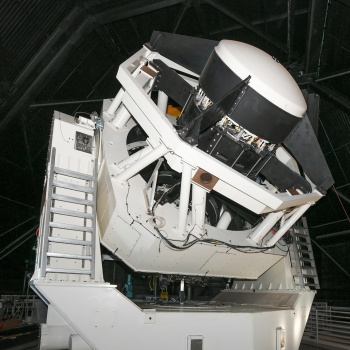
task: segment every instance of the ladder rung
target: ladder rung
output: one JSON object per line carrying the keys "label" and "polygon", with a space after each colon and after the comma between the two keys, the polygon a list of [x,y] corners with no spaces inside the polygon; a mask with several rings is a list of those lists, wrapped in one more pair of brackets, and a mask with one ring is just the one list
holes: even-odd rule
{"label": "ladder rung", "polygon": [[51,213],[56,214],[64,215],[69,216],[84,218],[89,219],[93,219],[93,215],[89,213],[86,213],[77,211],[73,211],[59,208],[51,207],[50,210]]}
{"label": "ladder rung", "polygon": [[85,180],[90,181],[94,180],[94,177],[91,175],[86,174],[65,169],[57,167],[55,167],[54,170],[55,173],[58,174],[76,178]]}
{"label": "ladder rung", "polygon": [[62,195],[60,195],[53,193],[52,195],[52,199],[67,202],[79,204],[84,205],[94,206],[94,202],[89,200],[81,199],[79,198]]}
{"label": "ladder rung", "polygon": [[50,222],[48,227],[57,228],[71,230],[78,231],[89,232],[93,232],[93,228],[91,227],[80,226],[76,225],[66,224],[62,223]]}
{"label": "ladder rung", "polygon": [[69,269],[51,268],[46,268],[46,272],[49,273],[62,273],[79,274],[87,274],[87,275],[91,274],[91,271],[89,270],[77,270]]}
{"label": "ladder rung", "polygon": [[61,243],[77,245],[90,246],[92,245],[92,243],[91,241],[87,241],[81,240],[72,239],[57,237],[51,237],[51,236],[47,239],[51,242]]}
{"label": "ladder rung", "polygon": [[86,255],[82,255],[68,254],[58,253],[48,252],[47,255],[49,257],[65,258],[72,259],[89,260],[93,259],[92,258],[91,256]]}
{"label": "ladder rung", "polygon": [[53,186],[69,189],[81,192],[90,193],[91,195],[94,191],[94,189],[90,187],[82,186],[77,185],[65,182],[53,180]]}

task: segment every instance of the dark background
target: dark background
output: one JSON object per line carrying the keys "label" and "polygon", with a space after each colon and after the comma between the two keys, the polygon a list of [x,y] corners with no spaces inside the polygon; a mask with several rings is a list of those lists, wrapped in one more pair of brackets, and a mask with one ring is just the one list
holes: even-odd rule
{"label": "dark background", "polygon": [[[257,46],[275,57],[288,68],[308,97],[309,114],[315,116],[314,125],[319,141],[335,180],[335,185],[344,208],[333,189],[308,212],[307,217],[312,238],[349,273],[350,224],[344,210],[350,210],[350,164],[349,160],[350,132],[350,0],[233,0],[140,0],[130,1],[86,0],[0,0],[0,223],[0,294],[22,292],[25,271],[33,271],[35,238],[34,232],[37,227],[46,165],[46,156],[51,122],[54,109],[72,115],[77,112],[101,111],[102,98],[113,98],[119,89],[119,84],[115,77],[120,64],[149,40],[153,30],[162,31],[217,40],[230,39],[241,41]],[[329,259],[318,247],[314,246],[321,286],[316,299],[331,302],[335,305],[349,305],[350,278]],[[123,285],[128,270],[119,262],[104,261],[106,280]],[[135,276],[135,288],[141,292],[148,285],[147,277]],[[223,281],[217,280],[205,292],[210,294],[224,286]],[[24,240],[28,240],[4,258],[4,255]],[[59,104],[70,101],[84,101],[84,103]],[[18,242],[3,252],[6,247],[19,238]]]}

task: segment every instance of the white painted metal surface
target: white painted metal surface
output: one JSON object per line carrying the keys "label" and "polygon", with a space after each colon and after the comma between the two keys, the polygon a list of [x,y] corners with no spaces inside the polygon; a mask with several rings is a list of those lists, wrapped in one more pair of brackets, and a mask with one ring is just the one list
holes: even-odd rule
{"label": "white painted metal surface", "polygon": [[179,215],[178,224],[177,228],[180,234],[184,235],[186,234],[186,230],[188,214],[189,197],[190,193],[191,185],[192,171],[192,167],[188,164],[184,162],[182,167],[181,188],[180,194]]}
{"label": "white painted metal surface", "polygon": [[166,341],[166,348],[170,350],[186,350],[188,336],[198,335],[203,337],[203,349],[232,349],[232,343],[236,349],[251,349],[258,350],[275,349],[276,343],[276,329],[280,327],[286,330],[286,349],[297,350],[302,336],[314,295],[314,293],[306,291],[300,292],[298,300],[294,310],[264,310],[248,306],[231,309],[225,306],[214,309],[199,307],[184,309],[179,312],[175,310],[170,311],[140,309],[111,285],[95,284],[35,283],[35,287],[45,298],[51,302],[51,307],[64,319],[75,334],[79,334],[91,348],[96,349],[110,350],[115,349],[116,345],[122,350],[147,349],[162,350]]}
{"label": "white painted metal surface", "polygon": [[206,190],[199,186],[193,183],[192,188],[192,223],[191,221],[192,226],[191,233],[200,237],[204,234],[205,217],[206,209]]}
{"label": "white painted metal surface", "polygon": [[[303,289],[293,281],[294,274],[288,253],[276,245],[283,232],[313,203],[321,198],[319,191],[292,196],[288,193],[281,193],[272,186],[263,186],[229,167],[197,148],[182,141],[165,113],[167,96],[159,92],[158,105],[154,103],[149,94],[153,78],[140,68],[155,58],[161,59],[173,69],[197,77],[194,73],[144,47],[121,65],[117,75],[122,87],[115,99],[106,101],[103,106],[105,123],[100,147],[90,123],[75,124],[74,118],[56,112],[50,146],[57,149],[56,166],[92,176],[94,156],[99,155],[97,212],[96,257],[93,263],[97,276],[93,279],[86,273],[47,273],[40,277],[40,261],[44,253],[42,240],[40,234],[36,268],[31,287],[49,304],[49,314],[40,349],[116,349],[151,349],[188,350],[188,341],[196,336],[203,340],[203,350],[233,348],[263,350],[276,348],[277,329],[285,329],[286,350],[298,349],[314,293],[307,288]],[[158,308],[151,309],[139,307],[113,287],[103,281],[99,242],[134,270],[152,274],[173,274],[185,276],[225,277],[235,278],[232,293],[280,293],[299,294],[293,309],[274,309],[248,305],[214,307]],[[74,269],[78,259],[71,258],[86,256],[86,245],[76,244],[67,251],[67,245],[60,243],[59,239],[89,240],[89,230],[82,232],[73,229],[68,237],[62,225],[81,225],[89,220],[83,216],[70,218],[57,211],[52,214],[60,226],[51,226],[50,265],[61,270]],[[146,203],[142,195],[147,183],[139,173],[148,165],[157,161],[163,156],[169,167],[181,177],[180,198],[173,203]],[[232,218],[224,209],[219,221],[211,224],[207,219],[207,196],[212,190],[265,218],[260,225],[239,231],[227,230]],[[290,82],[273,85],[270,78],[262,86],[276,103],[286,102],[285,110],[301,118],[303,107]],[[76,132],[81,132],[94,138],[92,154],[75,150]],[[193,178],[199,168],[218,179],[211,189],[201,186]],[[144,130],[148,138],[133,145],[126,145],[129,131],[137,124]],[[55,200],[56,210],[72,210],[91,215],[85,205]],[[282,150],[279,158],[292,169],[295,165],[290,155]],[[255,67],[254,84],[259,87],[264,75],[259,67]],[[57,189],[56,194],[69,196],[72,190],[66,187]],[[277,97],[277,90],[285,87],[290,92],[289,100],[284,94]],[[77,193],[79,200],[91,200],[91,194]],[[271,230],[281,218],[280,229],[274,237]],[[69,184],[84,186],[84,180],[74,178]],[[241,61],[255,50],[234,56]],[[82,259],[86,264],[82,268],[90,269],[90,259]],[[59,174],[55,181],[67,180],[64,174]],[[196,86],[195,78],[187,78],[192,86]],[[152,199],[155,194],[152,187],[147,193]],[[162,238],[156,227],[161,222]],[[278,64],[269,56],[262,59]],[[141,147],[136,153],[129,155],[129,151]],[[43,211],[41,222],[49,215]],[[183,249],[187,243],[195,243],[187,249]],[[271,68],[283,75],[280,68]],[[171,247],[169,241],[182,249]],[[247,59],[247,65],[253,64]]]}

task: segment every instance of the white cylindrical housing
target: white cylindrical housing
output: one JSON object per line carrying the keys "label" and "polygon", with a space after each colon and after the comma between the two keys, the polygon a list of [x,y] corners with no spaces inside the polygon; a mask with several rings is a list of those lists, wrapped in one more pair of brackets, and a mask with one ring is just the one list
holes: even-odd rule
{"label": "white cylindrical housing", "polygon": [[150,164],[164,155],[169,151],[165,145],[164,144],[160,144],[159,146],[154,149],[149,153],[141,158],[121,173],[115,178],[117,182],[122,183],[126,181],[138,173]]}
{"label": "white cylindrical housing", "polygon": [[230,224],[232,220],[231,214],[227,211],[224,211],[219,220],[216,226],[218,228],[223,229],[227,229]]}
{"label": "white cylindrical housing", "polygon": [[192,231],[193,233],[197,233],[201,235],[204,234],[205,217],[206,205],[206,190],[196,184],[192,184],[192,224],[193,228]]}
{"label": "white cylindrical housing", "polygon": [[299,207],[298,209],[276,233],[265,245],[270,247],[275,245],[282,237],[293,225],[306,211],[311,205],[310,202]]}
{"label": "white cylindrical housing", "polygon": [[125,125],[130,118],[131,116],[129,112],[125,107],[123,104],[119,109],[116,115],[116,117],[112,120],[111,124],[117,128],[121,128],[125,127]]}
{"label": "white cylindrical housing", "polygon": [[177,227],[180,234],[185,234],[186,232],[187,219],[189,199],[191,185],[192,171],[192,167],[188,164],[184,162],[182,166],[182,175],[181,182],[180,199],[179,210],[178,227]]}
{"label": "white cylindrical housing", "polygon": [[108,107],[107,113],[111,115],[114,115],[122,100],[122,98],[124,94],[125,91],[122,87],[117,94],[109,108]]}
{"label": "white cylindrical housing", "polygon": [[165,113],[166,115],[168,101],[168,97],[164,92],[160,91],[158,93],[158,97],[157,104],[160,109],[164,115]]}
{"label": "white cylindrical housing", "polygon": [[279,211],[281,212],[274,212],[267,215],[267,216],[253,232],[249,235],[249,239],[256,243],[260,242],[267,234],[281,217],[284,215],[284,211]]}
{"label": "white cylindrical housing", "polygon": [[121,169],[127,166],[131,166],[134,163],[153,150],[152,147],[148,146],[147,146],[143,148],[124,159],[118,163],[117,167]]}

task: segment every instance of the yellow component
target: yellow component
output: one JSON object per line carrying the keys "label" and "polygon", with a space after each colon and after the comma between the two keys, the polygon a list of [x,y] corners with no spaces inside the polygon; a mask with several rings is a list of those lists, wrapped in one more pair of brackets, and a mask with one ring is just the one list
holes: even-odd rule
{"label": "yellow component", "polygon": [[167,110],[167,114],[177,118],[179,115],[180,117],[181,111],[181,107],[179,106],[173,107],[175,106],[169,105],[168,104]]}
{"label": "yellow component", "polygon": [[161,291],[160,296],[160,298],[164,299],[162,298],[168,298],[168,292],[166,291]]}

